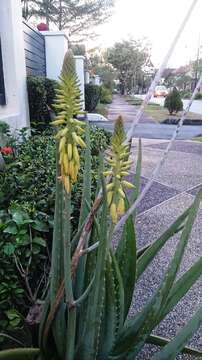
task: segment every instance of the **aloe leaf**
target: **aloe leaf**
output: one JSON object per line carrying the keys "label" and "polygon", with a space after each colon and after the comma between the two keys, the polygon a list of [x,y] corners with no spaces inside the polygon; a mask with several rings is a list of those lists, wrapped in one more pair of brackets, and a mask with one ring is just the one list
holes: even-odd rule
{"label": "aloe leaf", "polygon": [[[146,251],[147,250],[157,241],[158,241],[158,239],[154,241],[147,244],[143,246],[139,249],[137,249],[137,259],[139,259]],[[175,234],[176,234],[182,230],[184,226],[183,225],[181,226],[176,230]]]}
{"label": "aloe leaf", "polygon": [[174,307],[179,301],[188,291],[197,280],[198,280],[202,273],[202,259],[199,259],[190,269],[186,271],[184,275],[178,280],[176,282],[171,289],[165,304],[164,309],[162,316],[163,319]]}
{"label": "aloe leaf", "polygon": [[[121,239],[116,250],[115,254],[117,261],[121,274],[123,280],[124,292],[124,308],[125,306],[124,315],[124,320],[128,313],[131,303],[133,295],[136,277],[136,238],[133,220],[133,218],[131,215],[126,222],[123,231]],[[127,198],[125,202],[126,210],[129,205]]]}
{"label": "aloe leaf", "polygon": [[95,278],[95,277],[94,275],[90,283],[87,287],[83,294],[82,293],[81,297],[74,301],[74,305],[78,307],[79,306],[86,300],[90,293],[90,292],[92,289]]}
{"label": "aloe leaf", "polygon": [[[87,217],[89,212],[88,206],[87,203],[91,204],[91,161],[90,138],[90,131],[89,124],[90,123],[86,122],[86,135],[85,140],[86,146],[84,159],[85,159],[83,178],[83,187],[81,204],[80,213],[79,224],[79,228],[80,228]],[[76,276],[76,280],[74,289],[74,293],[76,298],[80,297],[83,291],[84,287],[84,278],[86,261],[86,257],[80,257],[77,269]]]}
{"label": "aloe leaf", "polygon": [[86,146],[84,158],[84,167],[83,180],[83,184],[82,188],[83,188],[81,203],[80,214],[79,223],[79,227],[80,227],[86,218],[88,214],[88,207],[86,203],[86,202],[90,204],[91,202],[91,160],[90,139],[90,131],[89,124],[90,123],[86,122],[86,128],[85,126],[86,135],[85,140]]}
{"label": "aloe leaf", "polygon": [[120,358],[129,353],[135,357],[144,345],[151,332],[158,324],[162,319],[161,315],[163,314],[167,298],[173,285],[177,273],[180,266],[183,255],[195,220],[202,196],[202,190],[197,195],[192,205],[178,244],[175,253],[162,282],[159,288],[148,303],[138,315],[132,320],[126,323],[125,327],[121,333],[111,353],[112,358],[115,357]]}
{"label": "aloe leaf", "polygon": [[177,233],[182,230],[182,225],[185,220],[189,214],[190,208],[189,208],[180,216],[178,218],[158,239],[148,245],[145,246],[141,251],[142,251],[142,255],[138,258],[137,263],[137,281],[139,278],[149,265],[156,255],[170,238]]}
{"label": "aloe leaf", "polygon": [[[158,346],[163,347],[170,343],[171,340],[166,338],[155,335],[150,335],[147,340],[146,342],[149,344],[152,344]],[[186,354],[188,354],[197,357],[202,357],[202,351],[200,351],[194,348],[190,347],[184,347],[181,351],[181,353]]]}
{"label": "aloe leaf", "polygon": [[105,288],[105,266],[107,250],[108,239],[107,232],[107,210],[106,187],[102,176],[103,198],[103,203],[101,215],[100,238],[99,245],[97,253],[97,258],[95,270],[95,279],[92,292],[89,297],[86,312],[86,322],[81,344],[79,348],[78,353],[79,359],[91,360],[95,358],[98,350],[100,334],[100,329]]}
{"label": "aloe leaf", "polygon": [[175,337],[175,338],[168,343],[162,350],[153,357],[153,360],[174,360],[178,354],[182,351],[187,343],[193,336],[195,334],[202,324],[202,306],[198,311],[191,319],[179,332]]}
{"label": "aloe leaf", "polygon": [[134,203],[136,200],[140,192],[141,186],[141,178],[142,160],[142,146],[141,139],[139,139],[138,146],[138,153],[136,167],[134,181],[135,187],[130,197],[131,201],[131,203]]}
{"label": "aloe leaf", "polygon": [[63,189],[62,182],[58,178],[60,174],[59,169],[58,156],[59,158],[58,151],[58,145],[57,143],[56,154],[56,196],[55,203],[54,224],[53,239],[52,250],[51,269],[50,292],[50,297],[51,305],[53,305],[59,287],[63,278],[63,254],[62,245],[63,247],[62,240],[62,220],[63,204],[62,197]]}
{"label": "aloe leaf", "polygon": [[[63,208],[63,187],[62,182],[58,179],[60,174],[59,167],[58,159],[59,155],[58,150],[58,145],[57,143],[56,152],[56,197],[55,202],[54,225],[53,239],[52,252],[51,269],[50,286],[50,310],[54,303],[56,296],[58,290],[61,284],[62,280],[64,276],[63,263],[63,240],[62,236]],[[57,349],[60,356],[64,355],[65,347],[65,341],[64,337],[60,334],[64,334],[66,327],[64,327],[64,318],[65,312],[61,310],[64,309],[64,305],[61,304],[58,312],[56,316],[52,325],[52,330]],[[45,344],[43,348],[47,350],[47,346]],[[46,341],[45,337],[42,342]]]}
{"label": "aloe leaf", "polygon": [[104,308],[103,312],[101,329],[100,344],[100,348],[98,356],[99,359],[103,359],[107,358],[108,354],[114,343],[115,339],[123,325],[124,317],[124,292],[122,279],[116,259],[112,252],[110,252],[107,257],[105,274],[105,295]]}
{"label": "aloe leaf", "polygon": [[34,360],[39,353],[39,349],[27,348],[18,348],[16,349],[6,350],[0,351],[0,359],[3,360]]}
{"label": "aloe leaf", "polygon": [[[65,298],[65,302],[67,303],[68,311],[67,324],[66,339],[66,345],[65,360],[72,360],[74,356],[75,344],[76,320],[76,308],[70,305],[74,303],[73,294],[73,287],[71,273],[71,214],[71,195],[64,190],[63,191],[64,204],[62,220],[63,221],[62,226],[63,243],[64,261],[64,276]],[[64,333],[60,335],[65,338]],[[56,317],[57,320],[57,314]]]}

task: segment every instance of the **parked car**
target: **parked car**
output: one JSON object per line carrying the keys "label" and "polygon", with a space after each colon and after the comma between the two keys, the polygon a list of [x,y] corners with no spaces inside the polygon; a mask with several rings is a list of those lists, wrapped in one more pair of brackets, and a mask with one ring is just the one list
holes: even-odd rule
{"label": "parked car", "polygon": [[154,94],[154,97],[163,96],[161,97],[166,97],[168,95],[168,91],[166,87],[162,85],[160,86],[156,86]]}

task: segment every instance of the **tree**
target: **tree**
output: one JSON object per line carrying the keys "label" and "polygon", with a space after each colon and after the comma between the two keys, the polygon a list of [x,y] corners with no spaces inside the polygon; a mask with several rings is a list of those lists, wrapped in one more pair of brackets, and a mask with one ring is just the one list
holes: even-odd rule
{"label": "tree", "polygon": [[131,39],[129,40],[125,40],[121,42],[117,42],[112,48],[108,49],[108,60],[118,72],[119,81],[122,87],[123,93],[127,90],[131,90],[134,86],[138,85],[138,81],[142,78],[142,75],[144,71],[144,67],[151,65],[149,50],[148,45],[143,41],[135,40]]}
{"label": "tree", "polygon": [[169,93],[165,100],[164,107],[167,108],[170,114],[177,113],[179,111],[183,110],[183,104],[181,99],[180,94],[177,89],[178,88],[174,87],[173,91]]}
{"label": "tree", "polygon": [[88,64],[87,66],[89,71],[93,74],[99,75],[104,86],[111,90],[113,90],[114,86],[114,81],[117,75],[116,71],[115,70],[111,64],[107,62],[107,56],[106,51],[102,51],[96,52],[98,51],[94,50],[90,53],[90,55],[88,59]]}
{"label": "tree", "polygon": [[26,19],[32,16],[38,17],[44,19],[48,26],[51,22],[55,24],[59,30],[68,29],[70,36],[79,36],[84,38],[87,36],[92,35],[94,27],[106,21],[110,17],[112,8],[115,0],[22,0],[23,9],[23,13]]}

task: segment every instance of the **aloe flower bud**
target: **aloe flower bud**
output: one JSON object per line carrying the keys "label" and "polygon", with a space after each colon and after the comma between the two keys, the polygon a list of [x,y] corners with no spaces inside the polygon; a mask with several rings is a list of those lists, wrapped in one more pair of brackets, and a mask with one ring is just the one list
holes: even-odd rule
{"label": "aloe flower bud", "polygon": [[56,102],[55,108],[57,108],[57,114],[56,118],[51,124],[55,126],[61,126],[55,138],[59,140],[59,163],[61,167],[61,179],[64,185],[65,190],[69,193],[71,190],[71,185],[77,181],[77,178],[80,167],[80,158],[78,150],[78,147],[85,148],[85,143],[79,135],[85,131],[83,127],[85,123],[74,118],[80,111],[80,92],[75,71],[74,59],[72,54],[69,50],[65,57],[60,78],[59,88],[57,89]]}
{"label": "aloe flower bud", "polygon": [[128,160],[130,153],[129,146],[124,144],[125,138],[125,134],[123,125],[123,121],[121,117],[116,120],[114,132],[112,140],[112,145],[110,151],[107,155],[106,162],[110,165],[111,169],[104,172],[104,176],[111,176],[111,182],[106,186],[107,192],[107,197],[108,205],[110,208],[110,213],[112,220],[114,224],[118,222],[118,217],[123,215],[125,211],[125,204],[124,200],[125,196],[124,188],[130,188],[128,189],[134,188],[134,185],[127,181],[123,179],[124,176],[128,176],[129,174],[127,170],[129,169],[132,162]]}

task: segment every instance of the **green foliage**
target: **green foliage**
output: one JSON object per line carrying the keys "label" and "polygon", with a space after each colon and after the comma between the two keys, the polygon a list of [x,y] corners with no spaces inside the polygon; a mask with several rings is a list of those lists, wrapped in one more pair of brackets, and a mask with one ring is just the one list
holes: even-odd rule
{"label": "green foliage", "polygon": [[22,0],[23,4],[23,16],[28,20],[32,16],[36,17],[43,18],[48,25],[52,23],[60,30],[68,28],[71,38],[75,34],[78,42],[78,35],[82,36],[82,39],[87,37],[92,34],[92,32],[95,26],[103,23],[110,17],[112,8],[114,3],[113,0],[106,1],[104,0],[89,0],[84,2],[81,0],[74,1],[68,0]]}
{"label": "green foliage", "polygon": [[85,107],[86,111],[93,112],[95,109],[100,100],[100,91],[101,91],[99,86],[95,85],[88,84],[86,85],[85,86]]}
{"label": "green foliage", "polygon": [[28,96],[29,104],[30,119],[31,125],[34,128],[41,130],[45,129],[51,120],[50,112],[50,108],[51,108],[55,98],[55,90],[57,86],[57,82],[43,77],[28,76],[27,81]]}
{"label": "green foliage", "polygon": [[[47,273],[49,268],[49,255],[52,245],[52,227],[54,211],[55,189],[55,140],[53,135],[46,131],[27,138],[26,132],[22,132],[18,142],[8,136],[8,145],[13,144],[14,155],[5,157],[6,165],[4,172],[0,172],[0,223],[0,253],[1,269],[0,277],[1,281],[0,288],[0,297],[2,302],[0,316],[0,331],[9,332],[9,334],[15,330],[14,323],[8,323],[7,315],[7,311],[14,310],[21,321],[20,326],[24,323],[22,316],[26,317],[29,309],[37,299],[43,298],[43,291],[46,287],[48,279]],[[97,184],[99,162],[98,157],[99,151],[105,150],[110,142],[110,134],[96,127],[90,129],[92,165],[92,183],[91,187],[92,191],[92,198],[94,198]],[[32,248],[33,252],[31,265],[29,269],[29,276],[32,292],[35,293],[38,282],[46,270],[46,280],[42,282],[36,299],[27,296],[27,290],[25,282],[16,267],[15,261],[13,257],[13,251],[19,256],[19,261],[23,268],[26,268],[29,257],[30,249],[30,228],[34,239]],[[84,157],[82,153],[81,160],[81,167],[78,181],[73,188],[72,193],[72,230],[74,231],[78,224],[82,191],[84,164]],[[17,212],[13,213],[13,208],[17,208]],[[1,339],[5,344],[5,338]],[[25,223],[18,223],[25,221]]]}
{"label": "green foliage", "polygon": [[200,92],[198,92],[195,96],[195,100],[202,100],[202,93]]}
{"label": "green foliage", "polygon": [[112,91],[111,93],[110,89],[106,88],[105,86],[101,86],[100,101],[102,103],[106,104],[110,104],[112,101]]}
{"label": "green foliage", "polygon": [[184,99],[190,99],[192,94],[191,92],[187,91],[180,91],[181,98]]}
{"label": "green foliage", "polygon": [[165,100],[164,107],[167,108],[170,114],[176,113],[182,110],[183,110],[183,104],[180,95],[179,91],[175,88],[167,95],[167,96]]}
{"label": "green foliage", "polygon": [[[142,41],[138,41],[131,39],[127,40],[115,43],[113,47],[108,49],[108,62],[113,65],[113,66],[117,71],[120,82],[122,89],[123,94],[125,90],[131,90],[135,86],[139,85],[143,76],[143,70],[144,65],[151,65],[150,60],[148,44],[146,44]],[[134,79],[135,83],[132,83],[132,79]]]}
{"label": "green foliage", "polygon": [[[23,206],[13,202],[7,211],[1,210],[0,217],[0,259],[1,263],[0,276],[1,281],[0,288],[0,297],[1,301],[0,316],[0,332],[13,333],[13,331],[24,326],[23,317],[26,317],[30,306],[34,305],[37,299],[43,299],[46,292],[48,281],[48,274],[50,265],[49,258],[50,239],[48,236],[52,224],[48,220],[48,216],[41,212],[30,209],[28,204]],[[5,341],[4,337],[0,337],[0,341]]]}

